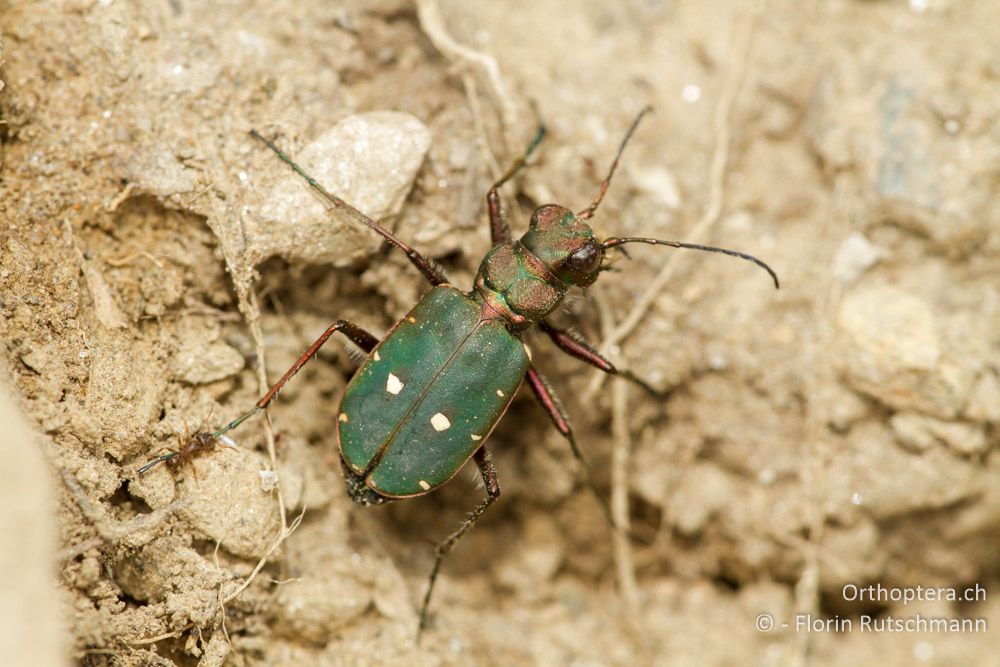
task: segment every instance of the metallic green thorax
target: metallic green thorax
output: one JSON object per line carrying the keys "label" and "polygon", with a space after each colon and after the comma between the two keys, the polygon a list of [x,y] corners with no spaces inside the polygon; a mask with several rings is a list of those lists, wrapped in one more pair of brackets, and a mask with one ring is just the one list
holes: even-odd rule
{"label": "metallic green thorax", "polygon": [[[537,209],[532,216],[528,231],[520,240],[496,245],[484,258],[476,279],[476,297],[487,304],[516,330],[526,328],[545,317],[557,307],[571,285],[589,286],[596,278],[603,253],[590,228],[566,208],[554,205],[547,205]],[[585,272],[574,266],[567,259],[583,248],[591,248],[597,262]]]}
{"label": "metallic green thorax", "polygon": [[483,317],[481,304],[451,286],[438,286],[428,293],[373,351],[346,388],[338,413],[338,435],[343,458],[350,471],[380,496],[396,498],[423,494],[449,480],[482,444],[511,401],[527,370],[528,361],[523,343],[508,330],[507,323],[501,318]]}

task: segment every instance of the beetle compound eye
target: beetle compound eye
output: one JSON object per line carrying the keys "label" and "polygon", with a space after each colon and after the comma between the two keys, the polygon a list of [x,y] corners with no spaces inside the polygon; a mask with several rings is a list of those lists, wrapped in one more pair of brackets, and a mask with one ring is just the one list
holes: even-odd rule
{"label": "beetle compound eye", "polygon": [[568,266],[575,272],[583,274],[588,274],[597,270],[600,264],[602,254],[595,243],[589,242],[588,244],[570,254],[568,258]]}

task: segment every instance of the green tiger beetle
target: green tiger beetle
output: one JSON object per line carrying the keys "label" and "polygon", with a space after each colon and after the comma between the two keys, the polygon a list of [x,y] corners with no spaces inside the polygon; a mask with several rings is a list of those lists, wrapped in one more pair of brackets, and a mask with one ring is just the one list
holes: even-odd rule
{"label": "green tiger beetle", "polygon": [[531,216],[528,231],[515,241],[501,211],[499,188],[521,170],[546,133],[542,126],[524,153],[489,190],[486,197],[493,246],[482,261],[471,291],[465,292],[449,284],[443,270],[385,228],[321,186],[276,145],[252,129],[251,135],[268,146],[325,200],[369,228],[402,251],[433,288],[381,339],[353,323],[342,319],[332,324],[250,410],[210,435],[216,439],[264,409],[334,333],[341,333],[368,355],[347,386],[336,414],[336,431],[348,496],[357,503],[368,506],[428,494],[451,479],[470,458],[475,459],[488,495],[450,536],[439,543],[420,611],[419,631],[427,627],[429,602],[443,559],[501,494],[497,475],[485,443],[524,380],[567,442],[586,474],[586,481],[614,527],[606,500],[598,492],[567,417],[546,379],[533,367],[531,350],[521,341],[524,331],[537,324],[562,351],[605,372],[643,383],[630,373],[616,367],[578,335],[546,321],[572,287],[588,288],[606,268],[606,251],[632,242],[722,253],[753,262],[768,272],[777,288],[778,276],[763,262],[748,254],[710,246],[649,238],[613,237],[599,241],[587,223],[600,205],[627,142],[650,107],[638,114],[622,141],[609,170],[590,206],[578,213],[553,203],[537,208]]}

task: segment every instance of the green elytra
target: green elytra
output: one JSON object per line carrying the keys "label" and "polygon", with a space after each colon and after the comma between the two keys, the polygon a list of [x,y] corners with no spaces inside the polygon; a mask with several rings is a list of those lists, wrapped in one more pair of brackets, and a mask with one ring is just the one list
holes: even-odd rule
{"label": "green elytra", "polygon": [[404,317],[366,359],[345,390],[338,412],[338,438],[344,463],[353,475],[363,478],[366,488],[385,498],[401,498],[425,494],[449,480],[481,445],[509,405],[527,370],[528,360],[522,343],[508,330],[500,318],[483,318],[480,304],[456,288],[437,285]]}
{"label": "green elytra", "polygon": [[[544,205],[534,210],[526,234],[514,241],[501,210],[498,189],[521,169],[546,132],[542,127],[525,152],[489,190],[487,200],[493,245],[482,261],[471,291],[465,293],[448,284],[440,268],[379,224],[327,190],[270,141],[251,131],[310,185],[321,197],[402,251],[433,287],[381,340],[350,321],[339,320],[329,327],[250,410],[210,435],[216,439],[268,406],[281,389],[335,332],[343,334],[367,353],[366,359],[350,381],[335,415],[347,494],[359,504],[370,505],[426,494],[449,480],[473,457],[485,482],[487,496],[454,532],[438,545],[420,613],[420,629],[425,628],[431,595],[441,563],[457,542],[500,495],[499,483],[485,441],[525,380],[582,465],[587,483],[613,526],[606,500],[598,493],[569,422],[547,380],[532,366],[531,351],[521,342],[521,333],[536,324],[563,351],[604,371],[647,386],[629,372],[616,367],[579,336],[546,320],[571,287],[587,287],[598,279],[608,249],[632,242],[718,252],[750,261],[765,269],[778,287],[778,278],[771,268],[751,255],[716,247],[647,238],[616,237],[598,241],[586,221],[594,214],[605,194],[625,146],[648,107],[638,114],[620,145],[608,173],[590,206],[577,214],[560,205]],[[177,455],[169,452],[141,468],[142,472]]]}

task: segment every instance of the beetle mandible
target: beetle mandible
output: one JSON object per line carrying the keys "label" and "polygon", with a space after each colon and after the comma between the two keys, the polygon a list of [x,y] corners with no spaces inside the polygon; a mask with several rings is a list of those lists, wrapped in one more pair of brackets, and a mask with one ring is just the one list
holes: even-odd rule
{"label": "beetle mandible", "polygon": [[599,241],[586,221],[593,216],[605,194],[625,146],[649,107],[639,112],[622,141],[607,174],[590,206],[578,213],[554,204],[539,206],[531,215],[528,231],[515,241],[501,211],[499,188],[521,170],[546,133],[542,126],[524,153],[489,190],[486,198],[493,246],[482,260],[471,291],[464,292],[449,284],[442,270],[396,235],[327,190],[271,141],[252,129],[251,135],[268,146],[323,198],[400,249],[433,287],[382,339],[343,319],[332,324],[250,410],[210,435],[217,438],[265,408],[334,333],[342,333],[368,355],[345,389],[336,416],[337,436],[348,495],[361,505],[373,505],[427,494],[451,479],[470,458],[475,459],[488,495],[449,537],[439,543],[420,611],[420,630],[427,626],[429,602],[442,561],[462,537],[501,494],[497,475],[485,442],[525,380],[586,472],[586,480],[610,520],[607,502],[597,491],[568,419],[546,379],[534,368],[530,351],[520,338],[532,325],[541,328],[561,350],[605,372],[643,383],[625,370],[617,368],[582,338],[547,321],[571,287],[589,287],[603,270],[607,250],[632,242],[718,252],[751,261],[767,271],[778,288],[778,277],[767,264],[750,255],[717,247],[648,238],[614,237]]}

